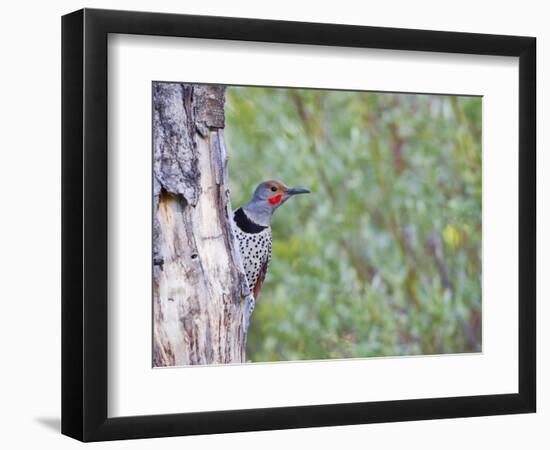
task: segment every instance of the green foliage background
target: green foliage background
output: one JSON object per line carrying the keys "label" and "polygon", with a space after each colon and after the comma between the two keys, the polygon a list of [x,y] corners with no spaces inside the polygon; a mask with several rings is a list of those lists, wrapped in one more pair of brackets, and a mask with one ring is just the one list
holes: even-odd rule
{"label": "green foliage background", "polygon": [[313,193],[293,198],[276,212],[273,222],[273,258],[249,330],[247,357],[254,362],[267,361],[472,352],[481,350],[481,98],[449,96],[239,87],[227,88],[226,129],[233,207],[246,203],[258,182],[274,177],[293,187],[309,187]]}

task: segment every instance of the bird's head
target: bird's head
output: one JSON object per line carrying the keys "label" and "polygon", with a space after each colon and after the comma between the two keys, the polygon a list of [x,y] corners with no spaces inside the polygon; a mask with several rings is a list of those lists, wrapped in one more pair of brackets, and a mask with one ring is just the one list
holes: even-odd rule
{"label": "bird's head", "polygon": [[290,198],[298,194],[310,193],[310,190],[303,188],[290,188],[282,182],[275,180],[268,180],[259,184],[255,190],[252,198],[248,204],[244,207],[246,212],[250,214],[252,219],[265,226],[270,223],[273,212]]}
{"label": "bird's head", "polygon": [[310,193],[309,189],[301,188],[290,188],[283,183],[275,180],[269,180],[261,183],[256,187],[252,201],[266,204],[275,209],[285,202],[293,196],[299,194]]}

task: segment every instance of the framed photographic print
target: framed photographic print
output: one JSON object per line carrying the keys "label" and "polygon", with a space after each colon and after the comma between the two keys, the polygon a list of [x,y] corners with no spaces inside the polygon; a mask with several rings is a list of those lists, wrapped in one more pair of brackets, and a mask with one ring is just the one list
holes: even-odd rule
{"label": "framed photographic print", "polygon": [[86,441],[168,436],[535,412],[536,399],[535,321],[536,277],[535,38],[248,19],[85,9],[62,17],[62,162],[63,166],[62,433]]}

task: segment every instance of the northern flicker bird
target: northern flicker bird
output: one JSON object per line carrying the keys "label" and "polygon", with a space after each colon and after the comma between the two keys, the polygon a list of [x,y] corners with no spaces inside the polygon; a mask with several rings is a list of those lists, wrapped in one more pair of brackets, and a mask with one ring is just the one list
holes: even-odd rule
{"label": "northern flicker bird", "polygon": [[272,243],[271,222],[274,211],[293,196],[298,194],[309,193],[309,189],[299,188],[289,188],[281,182],[273,180],[269,180],[259,184],[255,189],[252,199],[245,205],[235,210],[233,214],[233,225],[235,237],[237,238],[246,276],[251,293],[256,301],[267,272],[268,265],[271,257]]}

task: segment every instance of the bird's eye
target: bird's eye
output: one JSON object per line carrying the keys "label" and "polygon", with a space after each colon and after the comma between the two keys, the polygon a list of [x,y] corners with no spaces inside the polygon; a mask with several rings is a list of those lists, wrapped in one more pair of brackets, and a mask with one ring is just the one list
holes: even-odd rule
{"label": "bird's eye", "polygon": [[277,190],[278,189],[274,186],[272,186],[271,189],[272,192],[276,192]]}

